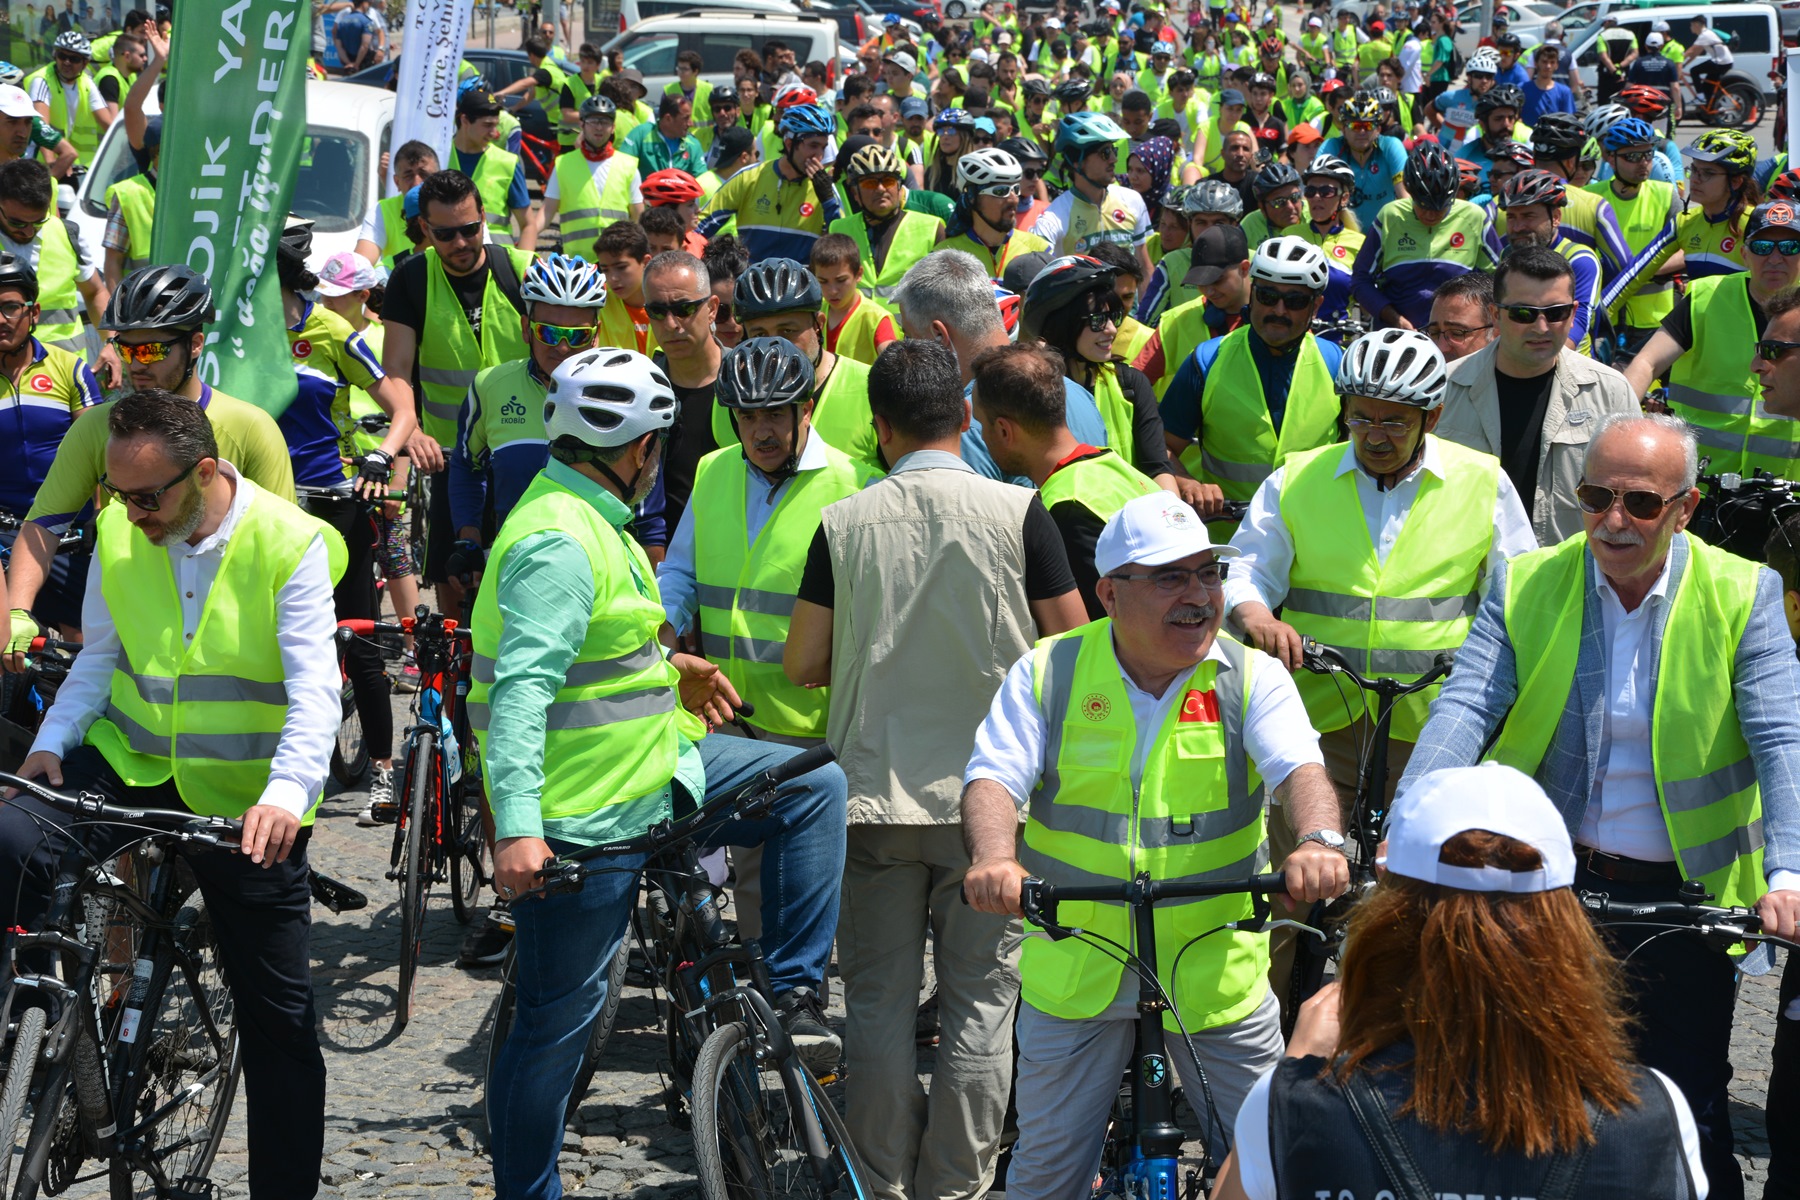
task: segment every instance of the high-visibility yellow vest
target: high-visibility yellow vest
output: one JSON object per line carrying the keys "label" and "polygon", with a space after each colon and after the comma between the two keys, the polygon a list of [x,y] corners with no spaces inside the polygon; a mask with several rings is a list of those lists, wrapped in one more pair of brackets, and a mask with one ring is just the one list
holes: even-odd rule
{"label": "high-visibility yellow vest", "polygon": [[85,735],[127,785],[147,788],[173,779],[184,804],[195,813],[240,818],[262,798],[288,709],[286,674],[278,638],[278,596],[316,536],[324,539],[333,584],[342,576],[348,560],[343,540],[332,528],[260,488],[251,496],[228,543],[192,638],[186,640],[180,598],[169,555],[132,526],[123,505],[107,505],[96,520],[96,555],[101,582],[120,640],[106,711]]}
{"label": "high-visibility yellow vest", "polygon": [[124,262],[124,274],[129,274],[149,264],[156,195],[151,183],[143,175],[132,175],[107,188],[108,203],[118,205],[129,235],[129,243]]}
{"label": "high-visibility yellow vest", "polygon": [[1161,376],[1153,382],[1160,403],[1172,379],[1186,359],[1204,343],[1227,335],[1217,331],[1204,320],[1207,305],[1203,296],[1198,296],[1193,300],[1166,308],[1157,327],[1161,336],[1164,368]]}
{"label": "high-visibility yellow vest", "polygon": [[839,327],[833,353],[867,366],[872,365],[878,352],[875,336],[881,322],[892,317],[887,310],[857,293],[853,293],[853,308]]}
{"label": "high-visibility yellow vest", "polygon": [[[1332,445],[1290,457],[1284,468],[1279,510],[1295,546],[1282,616],[1296,631],[1338,649],[1362,674],[1410,679],[1431,671],[1438,653],[1457,651],[1466,637],[1479,604],[1479,586],[1493,541],[1500,466],[1496,457],[1431,437],[1445,474],[1421,472],[1418,491],[1396,542],[1382,562],[1370,541],[1354,470],[1339,473],[1348,444]],[[1299,671],[1294,677],[1314,727],[1322,733],[1342,728],[1363,716],[1364,706],[1361,689],[1339,689],[1331,677]],[[1393,712],[1393,736],[1404,741],[1416,741],[1438,687],[1402,699]]]}
{"label": "high-visibility yellow vest", "polygon": [[[1765,891],[1762,806],[1755,768],[1736,713],[1731,666],[1753,609],[1760,566],[1682,534],[1690,554],[1669,604],[1657,672],[1650,738],[1657,793],[1682,878],[1699,881],[1720,906],[1752,906]],[[1511,713],[1489,757],[1535,775],[1551,742],[1574,683],[1589,574],[1586,538],[1574,537],[1554,547],[1520,555],[1508,563],[1504,617],[1521,680]]]}
{"label": "high-visibility yellow vest", "polygon": [[1028,230],[1014,230],[998,251],[990,249],[969,231],[945,240],[939,248],[963,250],[980,260],[988,270],[989,277],[997,279],[1004,275],[1007,264],[1019,255],[1035,253],[1049,253],[1051,244],[1039,235]]}
{"label": "high-visibility yellow vest", "polygon": [[29,95],[34,79],[43,78],[48,91],[49,124],[62,130],[76,150],[78,162],[91,166],[102,130],[90,104],[99,97],[97,85],[92,77],[85,73],[78,76],[75,84],[78,100],[75,113],[69,114],[65,88],[52,63],[40,68],[25,79],[21,86]]}
{"label": "high-visibility yellow vest", "polygon": [[[520,313],[494,282],[491,269],[484,290],[480,340],[476,338],[451,287],[435,247],[426,248],[427,297],[426,324],[432,335],[418,340],[417,371],[421,394],[420,429],[447,450],[455,443],[458,412],[479,370],[528,355]],[[518,278],[523,277],[532,256],[510,247],[493,246],[487,253],[509,255]]]}
{"label": "high-visibility yellow vest", "polygon": [[[1631,199],[1622,199],[1614,192],[1614,180],[1599,181],[1588,184],[1586,188],[1612,209],[1629,249],[1636,255],[1644,251],[1671,218],[1680,216],[1681,199],[1673,184],[1647,179]],[[1613,314],[1615,322],[1643,329],[1656,329],[1675,306],[1673,278],[1658,280],[1651,276],[1635,288],[1618,313]]]}
{"label": "high-visibility yellow vest", "polygon": [[559,195],[557,216],[563,239],[563,252],[595,262],[595,242],[600,233],[613,223],[630,219],[630,187],[637,174],[637,158],[617,151],[609,158],[604,192],[596,186],[591,165],[577,148],[558,157],[555,164]]}
{"label": "high-visibility yellow vest", "polygon": [[549,78],[549,84],[535,86],[534,97],[553,126],[557,124],[559,116],[561,92],[569,76],[547,56],[532,71],[543,70]]}
{"label": "high-visibility yellow vest", "polygon": [[1039,488],[1040,500],[1047,509],[1064,502],[1074,501],[1103,520],[1108,520],[1133,498],[1157,492],[1159,488],[1112,448],[1104,448],[1095,453],[1069,462],[1057,468]]}
{"label": "high-visibility yellow vest", "polygon": [[[1246,877],[1268,862],[1260,778],[1245,752],[1243,736],[1253,678],[1263,656],[1220,634],[1227,665],[1206,659],[1173,686],[1179,689],[1139,775],[1132,770],[1137,732],[1122,672],[1113,649],[1110,618],[1037,643],[1033,653],[1033,687],[1047,726],[1043,774],[1030,799],[1019,859],[1031,874],[1053,883],[1080,886],[1126,881],[1143,871],[1158,881],[1192,882]],[[1248,896],[1229,896],[1158,905],[1154,915],[1159,976],[1191,1031],[1231,1023],[1253,1011],[1267,992],[1268,939],[1262,935],[1218,929],[1252,914]],[[1124,969],[1119,958],[1079,937],[1056,941],[1031,936],[1024,943],[1020,966],[1023,999],[1041,1011],[1070,1020],[1094,1017],[1115,998]],[[1135,940],[1128,908],[1111,902],[1064,902],[1060,920],[1129,948]],[[1179,953],[1180,974],[1170,977]]]}
{"label": "high-visibility yellow vest", "polygon": [[656,633],[665,619],[651,566],[641,546],[606,521],[589,501],[555,480],[549,470],[539,473],[507,518],[498,535],[475,603],[471,628],[473,656],[467,712],[487,769],[489,702],[505,620],[496,597],[506,555],[522,538],[549,530],[574,538],[586,553],[592,571],[595,599],[583,643],[543,716],[546,724],[541,811],[546,820],[583,816],[646,796],[667,784],[674,774],[678,748],[677,672],[663,654]]}
{"label": "high-visibility yellow vest", "polygon": [[944,223],[935,216],[903,210],[888,245],[886,259],[877,271],[864,215],[860,213],[844,216],[832,222],[828,232],[847,235],[856,241],[863,265],[860,289],[864,295],[893,311],[892,298],[907,271],[935,248]]}
{"label": "high-visibility yellow vest", "polygon": [[111,78],[116,81],[119,104],[122,104],[131,86],[135,79],[135,75],[128,77],[114,65],[108,63],[93,70],[93,78],[96,85],[105,78]]}
{"label": "high-visibility yellow vest", "polygon": [[381,262],[390,272],[393,268],[396,255],[414,250],[414,245],[407,233],[404,215],[404,195],[398,194],[381,199],[377,207],[382,217],[383,241],[381,253]]}
{"label": "high-visibility yellow vest", "polygon": [[1127,364],[1132,364],[1156,331],[1154,326],[1141,323],[1128,313],[1119,324],[1112,351],[1113,356]]}
{"label": "high-visibility yellow vest", "polygon": [[512,246],[516,240],[507,203],[507,196],[517,171],[519,157],[495,145],[484,148],[471,178],[481,202],[491,241],[504,246]]}
{"label": "high-visibility yellow vest", "polygon": [[1712,472],[1736,472],[1748,477],[1757,466],[1784,478],[1794,478],[1800,462],[1800,426],[1792,420],[1764,415],[1761,381],[1750,369],[1756,343],[1745,334],[1755,328],[1748,292],[1749,274],[1743,272],[1692,279],[1687,293],[1691,307],[1693,344],[1670,368],[1668,394],[1669,410],[1689,423],[1698,438],[1701,455],[1709,457]]}
{"label": "high-visibility yellow vest", "polygon": [[578,72],[570,72],[564,74],[563,85],[568,89],[577,117],[574,122],[564,121],[561,113],[562,103],[560,93],[546,110],[546,115],[551,117],[557,129],[559,145],[564,152],[576,149],[580,139],[580,125],[579,114],[582,104],[598,91],[599,76],[591,87]]}
{"label": "high-visibility yellow vest", "polygon": [[1117,377],[1116,364],[1109,362],[1097,366],[1091,389],[1106,430],[1109,447],[1119,452],[1129,462],[1135,459],[1134,412],[1131,402],[1124,394]]}
{"label": "high-visibility yellow vest", "polygon": [[746,487],[767,488],[762,478],[752,479],[741,447],[735,443],[704,456],[697,469],[691,502],[708,518],[694,525],[694,565],[702,640],[709,660],[718,665],[756,712],[745,720],[757,728],[790,737],[825,737],[828,688],[802,688],[788,681],[782,666],[783,650],[808,551],[826,505],[856,494],[876,472],[825,444],[826,465],[794,475],[751,547],[747,538]]}
{"label": "high-visibility yellow vest", "polygon": [[79,355],[85,354],[82,318],[82,304],[77,277],[79,260],[63,221],[53,215],[36,236],[40,246],[37,268],[40,312],[36,332],[39,340]]}
{"label": "high-visibility yellow vest", "polygon": [[600,310],[600,329],[597,345],[611,346],[648,354],[653,353],[659,345],[653,324],[646,319],[646,329],[642,346],[640,346],[636,319],[617,292],[609,292],[605,303]]}
{"label": "high-visibility yellow vest", "polygon": [[1333,379],[1311,334],[1306,335],[1293,373],[1280,434],[1274,429],[1259,374],[1249,347],[1250,328],[1246,325],[1226,336],[1206,378],[1202,395],[1202,443],[1181,455],[1194,477],[1219,486],[1228,500],[1249,501],[1259,485],[1290,455],[1336,442],[1339,407]]}

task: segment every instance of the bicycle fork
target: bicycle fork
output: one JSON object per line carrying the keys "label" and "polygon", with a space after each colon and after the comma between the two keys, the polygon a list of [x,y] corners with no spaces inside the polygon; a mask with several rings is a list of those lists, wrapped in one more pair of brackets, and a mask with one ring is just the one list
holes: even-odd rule
{"label": "bicycle fork", "polygon": [[1186,1134],[1173,1120],[1173,1072],[1167,1052],[1163,1018],[1168,1006],[1156,984],[1154,907],[1147,903],[1133,906],[1133,919],[1143,974],[1139,981],[1137,1051],[1132,1081],[1134,1138],[1124,1172],[1123,1191],[1134,1200],[1177,1200],[1176,1162]]}

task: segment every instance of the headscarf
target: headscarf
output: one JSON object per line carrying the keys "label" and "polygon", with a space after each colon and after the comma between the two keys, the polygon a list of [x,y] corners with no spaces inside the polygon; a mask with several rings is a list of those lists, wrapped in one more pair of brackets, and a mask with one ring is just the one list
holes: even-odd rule
{"label": "headscarf", "polygon": [[1138,157],[1151,177],[1151,186],[1144,199],[1153,228],[1168,190],[1175,153],[1174,141],[1166,137],[1156,136],[1132,147],[1131,153]]}

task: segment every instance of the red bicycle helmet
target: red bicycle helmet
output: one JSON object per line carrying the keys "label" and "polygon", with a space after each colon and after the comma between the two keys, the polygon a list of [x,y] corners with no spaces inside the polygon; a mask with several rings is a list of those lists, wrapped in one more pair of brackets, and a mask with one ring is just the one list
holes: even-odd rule
{"label": "red bicycle helmet", "polygon": [[1539,168],[1520,172],[1504,183],[1497,198],[1497,207],[1506,210],[1540,204],[1550,208],[1560,208],[1566,204],[1567,192],[1564,180],[1551,172]]}
{"label": "red bicycle helmet", "polygon": [[651,207],[671,206],[698,200],[703,196],[703,190],[695,178],[686,172],[675,168],[667,168],[653,173],[642,182],[641,189],[646,203]]}
{"label": "red bicycle helmet", "polygon": [[1773,200],[1785,200],[1791,202],[1800,202],[1800,170],[1791,169],[1774,178],[1769,184],[1766,193],[1767,198]]}
{"label": "red bicycle helmet", "polygon": [[1620,89],[1615,101],[1629,109],[1634,116],[1647,121],[1654,121],[1666,115],[1671,105],[1670,94],[1665,90],[1651,85],[1633,84]]}

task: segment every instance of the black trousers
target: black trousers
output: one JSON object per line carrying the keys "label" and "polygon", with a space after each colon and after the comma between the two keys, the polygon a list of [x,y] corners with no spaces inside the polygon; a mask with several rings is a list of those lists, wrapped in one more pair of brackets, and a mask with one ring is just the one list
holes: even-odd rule
{"label": "black trousers", "polygon": [[[1732,957],[1684,931],[1658,937],[1659,929],[1623,926],[1603,931],[1625,964],[1627,1007],[1637,1019],[1631,1034],[1640,1062],[1664,1073],[1678,1086],[1692,1108],[1698,1132],[1702,1163],[1710,1181],[1710,1200],[1744,1200],[1743,1170],[1735,1157],[1727,1086],[1732,1076],[1729,1048],[1736,994],[1736,966]],[[1605,892],[1617,901],[1642,902],[1676,899],[1676,885],[1626,884],[1607,880],[1578,865],[1575,890]]]}
{"label": "black trousers", "polygon": [[[310,829],[305,827],[287,861],[264,868],[237,854],[218,849],[189,856],[217,936],[222,968],[233,997],[244,1068],[243,1091],[248,1130],[249,1180],[252,1200],[307,1200],[316,1195],[322,1158],[326,1072],[316,1030],[309,945],[311,899],[306,858]],[[34,927],[47,910],[61,846],[44,832],[44,822],[66,829],[72,820],[23,794],[0,806],[0,924]],[[64,792],[95,792],[115,804],[176,810],[184,808],[172,782],[142,789],[125,785],[97,751],[82,745],[63,761]],[[89,826],[82,837],[98,856],[106,857],[140,835],[132,831]]]}
{"label": "black trousers", "polygon": [[1800,1200],[1800,955],[1789,950],[1781,982],[1770,1078],[1765,1107],[1766,1127],[1770,1152],[1764,1200]]}

